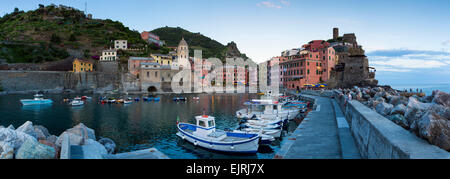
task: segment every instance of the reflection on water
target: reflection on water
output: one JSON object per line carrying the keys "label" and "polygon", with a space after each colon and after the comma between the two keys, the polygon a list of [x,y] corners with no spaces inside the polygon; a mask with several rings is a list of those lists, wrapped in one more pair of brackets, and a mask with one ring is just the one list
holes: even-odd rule
{"label": "reflection on water", "polygon": [[[200,95],[182,95],[188,98],[188,102],[173,102],[172,98],[180,95],[161,95],[161,101],[157,102],[147,102],[141,101],[126,105],[120,104],[100,104],[98,100],[100,96],[95,96],[83,106],[72,106],[66,103],[62,102],[64,98],[72,98],[78,95],[48,95],[44,96],[54,101],[53,105],[37,106],[22,106],[19,100],[22,98],[27,98],[27,95],[16,95],[0,96],[0,125],[7,126],[12,123],[16,128],[29,120],[35,124],[42,125],[48,128],[50,133],[56,135],[60,134],[65,130],[74,126],[81,122],[96,131],[97,138],[101,136],[113,139],[117,145],[117,149],[121,152],[130,151],[154,147],[173,158],[272,158],[283,141],[274,144],[271,148],[273,152],[269,150],[264,150],[253,156],[241,156],[222,154],[208,151],[194,146],[188,143],[179,141],[176,135],[177,130],[176,125],[177,116],[181,122],[187,122],[194,123],[194,116],[202,114],[203,108],[208,114],[216,117],[216,124],[218,129],[223,129],[227,128],[234,129],[239,126],[238,121],[235,117],[235,111],[243,107],[244,102],[257,97],[256,95],[246,94],[222,94],[212,95],[202,94]],[[200,100],[193,100],[192,97],[200,96]]]}

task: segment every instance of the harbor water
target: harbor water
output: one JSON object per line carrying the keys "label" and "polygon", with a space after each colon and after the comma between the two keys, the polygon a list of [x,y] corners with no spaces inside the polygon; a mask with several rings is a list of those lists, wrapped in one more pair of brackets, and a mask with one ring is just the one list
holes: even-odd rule
{"label": "harbor water", "polygon": [[[175,102],[171,99],[180,95],[159,95],[161,102],[142,102],[142,96],[128,96],[133,98],[140,97],[141,101],[130,104],[103,104],[99,103],[100,96],[92,95],[92,100],[88,100],[84,106],[74,107],[62,101],[66,98],[73,98],[78,95],[62,95],[45,95],[44,98],[49,98],[55,102],[51,105],[24,106],[20,103],[20,99],[32,99],[32,95],[10,95],[0,96],[0,124],[6,127],[11,124],[16,128],[28,121],[32,121],[34,125],[44,125],[51,134],[58,136],[67,129],[81,123],[95,130],[97,138],[102,137],[108,137],[115,141],[118,152],[129,152],[153,147],[159,150],[171,158],[180,159],[237,158],[272,158],[281,146],[283,140],[274,141],[270,147],[264,147],[255,155],[234,155],[217,153],[194,146],[188,142],[184,142],[176,136],[177,129],[176,125],[177,117],[183,122],[194,123],[194,117],[203,113],[216,117],[216,125],[218,129],[237,129],[240,121],[235,117],[236,110],[244,108],[243,102],[259,97],[255,94],[218,94],[182,95],[188,98],[187,102]],[[200,97],[200,100],[193,100],[192,97]],[[292,129],[296,122],[290,122]]]}

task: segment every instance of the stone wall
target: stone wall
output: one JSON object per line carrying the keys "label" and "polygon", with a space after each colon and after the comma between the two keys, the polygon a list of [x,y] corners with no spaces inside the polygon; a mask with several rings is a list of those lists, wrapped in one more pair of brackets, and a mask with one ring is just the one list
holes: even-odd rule
{"label": "stone wall", "polygon": [[10,93],[27,93],[39,91],[42,91],[50,93],[60,93],[65,91],[78,92],[96,92],[100,93],[111,90],[118,89],[120,83],[118,74],[108,74],[96,72],[82,73],[63,72],[51,71],[12,71],[8,70],[6,71],[0,71],[0,84],[5,92]]}
{"label": "stone wall", "polygon": [[[351,101],[348,105],[344,105],[345,101],[343,96],[334,95],[334,96],[341,108],[349,124],[361,155],[363,158],[376,159],[450,159],[450,153],[436,146],[432,145],[399,126],[355,100]],[[337,92],[333,94],[338,94]]]}

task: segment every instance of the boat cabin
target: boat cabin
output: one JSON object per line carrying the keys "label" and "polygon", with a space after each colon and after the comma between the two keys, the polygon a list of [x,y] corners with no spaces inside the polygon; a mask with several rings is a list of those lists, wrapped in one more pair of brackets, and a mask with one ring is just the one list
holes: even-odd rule
{"label": "boat cabin", "polygon": [[215,118],[211,116],[205,115],[201,115],[203,116],[197,116],[195,117],[196,121],[196,125],[197,127],[195,133],[194,131],[194,135],[205,136],[210,135],[208,134],[213,133],[216,131],[215,124]]}
{"label": "boat cabin", "polygon": [[269,114],[277,114],[277,112],[281,110],[282,105],[278,101],[268,100],[258,100],[254,99],[254,100],[244,103],[244,104],[248,106],[247,111],[248,114],[252,113]]}

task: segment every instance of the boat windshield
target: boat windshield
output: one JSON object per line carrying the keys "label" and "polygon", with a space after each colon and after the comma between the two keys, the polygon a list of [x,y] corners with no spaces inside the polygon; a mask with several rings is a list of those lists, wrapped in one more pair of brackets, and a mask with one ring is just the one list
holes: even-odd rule
{"label": "boat windshield", "polygon": [[215,126],[214,121],[210,120],[212,121],[208,121],[208,126],[211,127]]}

